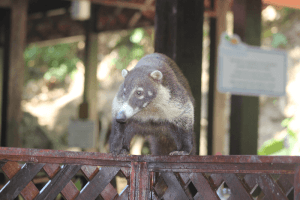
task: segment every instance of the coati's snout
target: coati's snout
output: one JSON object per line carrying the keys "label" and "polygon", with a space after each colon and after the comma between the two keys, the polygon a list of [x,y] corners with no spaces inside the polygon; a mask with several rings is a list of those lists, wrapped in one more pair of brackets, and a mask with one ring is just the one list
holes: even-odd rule
{"label": "coati's snout", "polygon": [[116,120],[118,123],[125,123],[127,119],[126,114],[125,116],[125,112],[126,111],[122,110],[121,111],[117,113]]}

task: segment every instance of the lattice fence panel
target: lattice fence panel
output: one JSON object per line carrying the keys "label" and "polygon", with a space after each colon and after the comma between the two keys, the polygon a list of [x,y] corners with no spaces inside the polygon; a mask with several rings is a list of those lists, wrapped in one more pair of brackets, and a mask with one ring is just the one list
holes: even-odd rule
{"label": "lattice fence panel", "polygon": [[[2,162],[0,166],[3,172],[9,180],[7,182],[1,189],[0,194],[0,200],[6,200],[15,199],[18,195],[22,196],[24,200],[37,200],[56,199],[61,194],[65,200],[71,200],[78,199],[87,200],[91,200],[95,199],[102,200],[114,199],[119,200],[128,199],[129,193],[128,184],[120,195],[119,195],[116,188],[111,184],[112,180],[116,178],[117,175],[122,176],[128,179],[130,178],[128,168],[124,168],[111,166],[105,166],[101,167],[82,165],[64,165],[54,164],[30,163],[20,164],[17,162],[7,161],[9,162]],[[87,182],[80,192],[72,180],[77,173],[78,173],[83,175]],[[39,190],[34,182],[39,183],[42,177],[36,178],[39,173],[44,173],[47,177],[44,182],[44,186]]]}
{"label": "lattice fence panel", "polygon": [[[0,200],[13,200],[21,196],[25,200],[59,200],[63,199],[70,200],[144,200],[148,199],[161,200],[188,200],[192,199],[217,200],[293,200],[300,200],[300,157],[222,156],[116,156],[109,154],[47,150],[8,148],[0,147]],[[121,188],[119,182],[122,177],[124,182]],[[5,177],[6,181],[1,180]]]}

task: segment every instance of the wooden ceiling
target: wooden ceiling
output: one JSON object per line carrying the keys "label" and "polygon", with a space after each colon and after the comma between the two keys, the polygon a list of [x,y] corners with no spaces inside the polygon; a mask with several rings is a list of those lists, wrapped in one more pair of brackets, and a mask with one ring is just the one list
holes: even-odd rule
{"label": "wooden ceiling", "polygon": [[[57,0],[46,1],[44,0],[29,0],[28,14],[27,41],[29,43],[40,41],[62,38],[73,36],[82,35],[84,34],[84,22],[80,21],[76,21],[72,19],[70,13],[71,1]],[[126,29],[130,29],[138,27],[154,26],[155,10],[155,0],[90,0],[95,6],[96,12],[95,31],[99,32]],[[214,0],[205,0],[205,15],[214,16],[215,13],[213,5]]]}
{"label": "wooden ceiling", "polygon": [[[70,14],[71,0],[53,0],[49,1],[41,0],[29,0],[28,13],[27,42],[30,43],[40,41],[62,38],[73,36],[84,35],[85,25],[83,21],[76,21],[72,19]],[[99,32],[126,29],[130,29],[138,27],[154,26],[155,10],[155,0],[90,0],[95,6],[97,15],[95,17],[95,31]],[[214,4],[215,0],[204,0],[205,8],[205,16],[216,16]],[[295,7],[300,6],[296,1],[290,0],[264,0],[264,2],[269,4],[294,6]],[[9,7],[13,1],[11,0],[0,0],[0,7]]]}

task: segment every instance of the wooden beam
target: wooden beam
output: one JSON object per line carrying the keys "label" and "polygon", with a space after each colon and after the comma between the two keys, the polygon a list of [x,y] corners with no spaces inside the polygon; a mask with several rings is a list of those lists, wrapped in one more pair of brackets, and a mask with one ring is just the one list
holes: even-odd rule
{"label": "wooden beam", "polygon": [[[132,18],[130,20],[128,24],[129,29],[130,28],[134,27],[139,20],[142,16],[142,11],[138,11],[140,12],[136,12]],[[144,6],[151,6],[154,1],[155,0],[145,0]]]}
{"label": "wooden beam", "polygon": [[[230,154],[234,155],[241,154],[252,154],[257,155],[258,124],[259,106],[259,101],[258,97],[244,96],[236,95],[232,95],[231,100],[230,132]],[[234,19],[234,33],[238,34],[241,37],[242,41],[248,44],[260,46],[261,26],[261,12],[262,4],[261,0],[252,0],[251,2],[246,0],[235,0],[233,5]]]}
{"label": "wooden beam", "polygon": [[155,6],[151,5],[149,5],[147,6],[142,3],[137,2],[135,3],[122,1],[120,0],[110,1],[112,0],[91,0],[92,3],[105,5],[108,6],[114,6],[124,8],[135,9],[145,11],[155,11]]}
{"label": "wooden beam", "polygon": [[224,143],[226,131],[226,123],[227,123],[225,110],[226,106],[226,94],[220,93],[217,89],[217,83],[216,85],[218,67],[217,66],[218,60],[217,47],[219,46],[220,38],[222,33],[227,30],[227,26],[226,15],[228,10],[230,10],[230,0],[218,0],[214,2],[217,12],[217,17],[215,20],[214,18],[210,19],[210,42],[211,40],[210,49],[210,68],[209,72],[210,76],[209,80],[208,115],[207,141],[208,147],[208,155],[215,155],[216,153],[220,153],[224,154]]}
{"label": "wooden beam", "polygon": [[5,118],[5,123],[1,126],[5,126],[2,133],[6,135],[6,141],[1,141],[7,146],[12,146],[17,147],[21,145],[19,137],[19,126],[21,121],[22,113],[21,106],[22,94],[24,81],[24,61],[23,54],[25,46],[26,31],[27,17],[27,12],[28,0],[14,0],[11,9],[10,37],[9,56],[9,63],[7,67],[7,76],[8,80],[7,91],[7,95],[5,99],[3,99],[4,103],[2,104],[6,107],[7,111]]}
{"label": "wooden beam", "polygon": [[11,7],[12,3],[12,0],[1,0],[0,3],[0,7],[8,8]]}
{"label": "wooden beam", "polygon": [[85,67],[84,86],[83,101],[80,105],[79,113],[79,117],[83,119],[88,119],[94,121],[96,131],[94,136],[93,147],[90,148],[95,148],[98,134],[99,127],[98,108],[98,97],[97,93],[98,89],[97,70],[98,58],[97,60],[98,48],[98,34],[94,32],[94,25],[96,18],[96,13],[97,9],[94,4],[91,7],[91,17],[86,23],[85,46],[85,56],[84,61]]}
{"label": "wooden beam", "polygon": [[176,62],[189,82],[195,101],[195,123],[194,128],[196,144],[195,145],[196,155],[199,155],[200,130],[201,108],[201,82],[202,60],[202,48],[204,8],[203,1],[195,0],[160,0],[156,2],[155,35],[155,51],[166,54]]}

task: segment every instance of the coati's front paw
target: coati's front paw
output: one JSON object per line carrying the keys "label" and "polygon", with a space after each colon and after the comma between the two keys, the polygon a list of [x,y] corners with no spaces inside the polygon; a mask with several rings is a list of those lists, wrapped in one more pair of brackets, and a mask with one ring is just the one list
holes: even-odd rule
{"label": "coati's front paw", "polygon": [[173,151],[168,155],[189,155],[189,153],[185,151]]}
{"label": "coati's front paw", "polygon": [[129,155],[129,151],[126,149],[121,149],[120,153],[118,154],[123,155]]}

